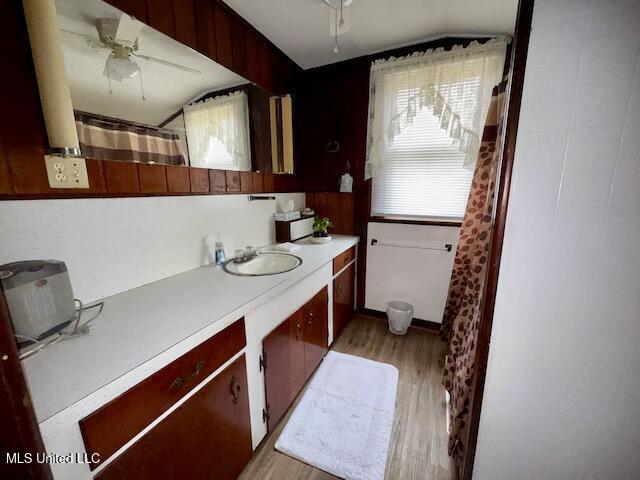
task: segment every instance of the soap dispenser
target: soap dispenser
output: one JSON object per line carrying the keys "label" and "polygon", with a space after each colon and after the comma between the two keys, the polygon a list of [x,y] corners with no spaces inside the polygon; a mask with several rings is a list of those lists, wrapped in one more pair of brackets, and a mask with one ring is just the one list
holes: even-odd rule
{"label": "soap dispenser", "polygon": [[215,244],[215,264],[217,265],[221,265],[225,263],[226,259],[225,255],[224,248],[222,241],[216,241]]}

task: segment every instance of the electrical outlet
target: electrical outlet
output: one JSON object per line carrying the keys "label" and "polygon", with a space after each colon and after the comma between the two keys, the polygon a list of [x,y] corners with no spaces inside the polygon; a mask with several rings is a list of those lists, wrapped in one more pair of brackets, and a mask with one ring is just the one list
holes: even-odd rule
{"label": "electrical outlet", "polygon": [[72,157],[64,157],[49,155],[45,155],[45,164],[50,188],[76,188],[80,189],[89,188],[88,176],[86,166],[86,162],[84,158]]}

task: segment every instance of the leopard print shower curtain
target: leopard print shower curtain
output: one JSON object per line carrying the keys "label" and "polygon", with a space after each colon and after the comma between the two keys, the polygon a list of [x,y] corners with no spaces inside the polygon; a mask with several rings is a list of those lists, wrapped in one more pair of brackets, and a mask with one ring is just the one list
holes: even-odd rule
{"label": "leopard print shower curtain", "polygon": [[444,368],[443,383],[450,396],[449,415],[450,424],[449,453],[459,465],[464,453],[463,436],[461,432],[465,429],[469,410],[470,393],[475,366],[476,347],[485,279],[488,261],[494,192],[501,150],[499,145],[504,95],[504,85],[500,84],[494,91],[473,178],[456,253],[451,281],[441,329],[441,337],[448,345]]}

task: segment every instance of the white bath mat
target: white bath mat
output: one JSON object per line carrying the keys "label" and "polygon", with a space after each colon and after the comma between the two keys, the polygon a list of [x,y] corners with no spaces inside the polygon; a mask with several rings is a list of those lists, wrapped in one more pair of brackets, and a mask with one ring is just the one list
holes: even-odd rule
{"label": "white bath mat", "polygon": [[394,366],[346,354],[329,351],[274,446],[279,451],[336,476],[349,480],[383,480],[393,422],[398,378],[398,371]]}

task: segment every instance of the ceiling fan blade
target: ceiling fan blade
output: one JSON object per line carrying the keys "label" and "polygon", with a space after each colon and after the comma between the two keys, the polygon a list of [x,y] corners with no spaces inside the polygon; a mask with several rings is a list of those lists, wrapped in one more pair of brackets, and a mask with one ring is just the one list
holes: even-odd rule
{"label": "ceiling fan blade", "polygon": [[[97,43],[100,43],[99,39],[96,38],[89,35],[84,34],[70,30],[64,29],[60,29],[61,32],[67,33],[93,41]],[[104,45],[102,45],[106,48],[109,48]]]}
{"label": "ceiling fan blade", "polygon": [[100,48],[101,49],[111,50],[111,48],[103,44],[100,40],[89,35],[84,34],[69,30],[64,29],[60,29],[61,32],[67,33],[85,39],[90,47],[97,52]]}
{"label": "ceiling fan blade", "polygon": [[144,60],[150,61],[162,64],[170,67],[179,69],[187,72],[200,74],[202,72],[198,70],[178,64],[165,60],[158,58],[136,53],[131,54],[135,56]]}
{"label": "ceiling fan blade", "polygon": [[128,15],[123,13],[118,20],[114,39],[119,42],[128,42],[132,45],[136,44],[141,31],[144,27],[144,23]]}

